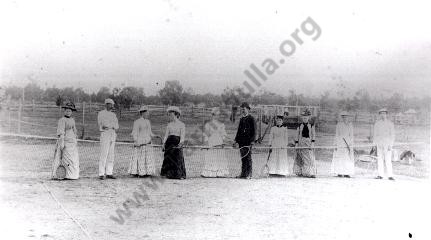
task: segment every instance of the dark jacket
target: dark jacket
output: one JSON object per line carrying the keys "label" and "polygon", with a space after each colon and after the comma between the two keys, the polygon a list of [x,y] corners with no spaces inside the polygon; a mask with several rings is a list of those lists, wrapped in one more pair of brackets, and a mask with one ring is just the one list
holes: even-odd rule
{"label": "dark jacket", "polygon": [[237,133],[235,138],[235,142],[236,142],[240,145],[244,146],[249,145],[253,142],[255,141],[256,133],[256,123],[254,117],[249,114],[250,115],[244,116],[246,117],[241,117]]}

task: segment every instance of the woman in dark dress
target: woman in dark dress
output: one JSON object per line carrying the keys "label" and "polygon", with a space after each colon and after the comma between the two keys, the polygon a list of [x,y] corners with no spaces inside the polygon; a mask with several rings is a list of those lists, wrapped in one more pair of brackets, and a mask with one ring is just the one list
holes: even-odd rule
{"label": "woman in dark dress", "polygon": [[164,160],[162,166],[161,172],[161,176],[168,178],[177,179],[186,179],[186,172],[183,153],[182,146],[185,139],[185,124],[179,120],[181,113],[179,108],[175,106],[167,108],[167,111],[171,121],[169,122],[164,139]]}

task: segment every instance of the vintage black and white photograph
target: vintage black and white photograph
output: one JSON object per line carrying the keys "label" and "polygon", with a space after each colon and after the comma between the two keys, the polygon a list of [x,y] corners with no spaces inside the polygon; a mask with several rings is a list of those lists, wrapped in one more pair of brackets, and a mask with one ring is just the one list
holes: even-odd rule
{"label": "vintage black and white photograph", "polygon": [[255,239],[342,240],[385,239],[398,240],[431,239],[430,214],[431,102],[431,36],[429,5],[424,1],[331,1],[161,0],[136,1],[3,0],[0,6],[0,238],[23,240],[124,240]]}

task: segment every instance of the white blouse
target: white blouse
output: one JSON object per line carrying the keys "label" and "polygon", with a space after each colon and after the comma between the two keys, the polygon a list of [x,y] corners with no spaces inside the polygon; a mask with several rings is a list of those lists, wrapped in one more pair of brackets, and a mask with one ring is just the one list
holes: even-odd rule
{"label": "white blouse", "polygon": [[151,142],[151,138],[154,134],[152,133],[150,121],[148,119],[140,118],[136,120],[135,120],[133,125],[133,129],[131,134],[135,143],[140,144],[146,144]]}
{"label": "white blouse", "polygon": [[270,131],[269,140],[269,145],[271,145],[273,147],[287,147],[288,145],[288,131],[287,127],[283,127],[273,126]]}
{"label": "white blouse", "polygon": [[184,142],[185,138],[185,124],[179,120],[178,119],[169,123],[168,123],[166,132],[164,137],[164,141],[163,142],[165,143],[168,137],[168,136],[172,135],[181,137],[180,138],[180,143]]}
{"label": "white blouse", "polygon": [[225,125],[217,120],[213,120],[205,124],[204,136],[204,140],[207,141],[209,146],[214,146],[223,144],[223,141],[227,134],[225,130]]}
{"label": "white blouse", "polygon": [[64,138],[65,140],[69,140],[76,141],[77,137],[76,136],[77,132],[74,119],[73,118],[69,118],[63,117],[59,119],[58,123],[57,132],[57,136],[61,137],[59,138]]}

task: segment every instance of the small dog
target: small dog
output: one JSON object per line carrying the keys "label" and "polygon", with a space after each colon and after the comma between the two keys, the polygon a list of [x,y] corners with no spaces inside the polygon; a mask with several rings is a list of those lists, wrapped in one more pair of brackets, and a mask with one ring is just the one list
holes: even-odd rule
{"label": "small dog", "polygon": [[416,160],[415,154],[411,151],[410,150],[406,150],[402,152],[400,156],[400,160],[406,162],[410,165]]}

